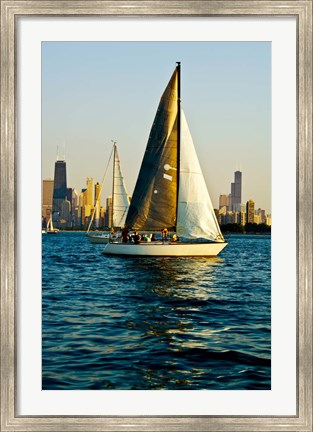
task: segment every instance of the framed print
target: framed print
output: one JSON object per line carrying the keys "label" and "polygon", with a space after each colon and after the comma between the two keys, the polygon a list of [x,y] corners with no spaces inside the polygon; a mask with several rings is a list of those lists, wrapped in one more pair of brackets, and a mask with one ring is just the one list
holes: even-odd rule
{"label": "framed print", "polygon": [[1,2],[1,431],[156,430],[312,431],[312,1],[113,1],[26,1]]}

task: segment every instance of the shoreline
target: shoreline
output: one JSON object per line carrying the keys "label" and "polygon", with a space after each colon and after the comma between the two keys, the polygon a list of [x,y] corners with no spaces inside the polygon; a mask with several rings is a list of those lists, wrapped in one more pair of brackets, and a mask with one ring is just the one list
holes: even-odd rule
{"label": "shoreline", "polygon": [[[228,236],[238,235],[240,236],[253,235],[262,236],[267,235],[271,236],[271,232],[248,232],[250,233],[244,232],[224,232],[223,235]],[[85,230],[59,230],[58,234],[59,233],[83,233],[87,234],[87,231]],[[94,232],[101,233],[106,231],[91,231]]]}

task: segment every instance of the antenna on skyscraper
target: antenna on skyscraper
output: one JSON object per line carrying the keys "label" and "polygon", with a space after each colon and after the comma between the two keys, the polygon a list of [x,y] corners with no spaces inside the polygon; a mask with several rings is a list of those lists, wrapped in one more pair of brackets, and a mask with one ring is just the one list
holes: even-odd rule
{"label": "antenna on skyscraper", "polygon": [[57,144],[57,162],[59,159],[59,147]]}
{"label": "antenna on skyscraper", "polygon": [[63,159],[65,162],[65,139],[63,142]]}

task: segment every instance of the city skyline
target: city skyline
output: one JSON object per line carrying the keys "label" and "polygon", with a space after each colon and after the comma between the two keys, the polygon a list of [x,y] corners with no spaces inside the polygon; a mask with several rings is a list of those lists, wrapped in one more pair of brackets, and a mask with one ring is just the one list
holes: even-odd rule
{"label": "city skyline", "polygon": [[[242,199],[242,188],[243,184],[242,179],[242,171],[237,169],[234,173],[234,182],[230,182],[230,189],[229,193],[224,194],[220,194],[217,201],[219,204],[213,207],[217,210],[220,209],[224,206],[228,208],[231,212],[240,212],[242,205],[246,203],[251,200],[254,201],[253,196],[247,199]],[[103,203],[108,200],[112,198],[112,194],[104,195],[101,192],[101,185],[98,180],[91,177],[86,177],[85,187],[79,189],[70,185],[70,187],[64,189],[68,191],[70,190],[75,191],[78,195],[83,192],[88,190],[91,181],[94,185],[95,189],[93,193],[97,198],[93,201],[97,201],[100,194],[99,202]],[[65,159],[57,159],[55,163],[54,176],[56,179],[56,167],[61,163],[62,165],[66,164]],[[55,183],[53,178],[43,178],[42,181],[45,182],[50,182]],[[44,194],[42,204],[44,207],[45,203]],[[271,215],[271,211],[266,211],[267,215]],[[65,183],[66,181],[66,169],[65,171]],[[215,201],[211,196],[212,202]],[[62,194],[66,196],[66,193]],[[52,211],[58,211],[57,209]],[[261,209],[260,205],[258,208]],[[53,202],[55,199],[53,197]],[[53,208],[55,205],[53,203]],[[131,198],[131,195],[128,196]]]}
{"label": "city skyline", "polygon": [[[253,199],[262,208],[271,214],[271,52],[269,43],[261,42],[167,42],[87,43],[49,42],[42,45],[42,178],[53,178],[53,167],[59,153],[64,154],[67,165],[68,184],[79,192],[86,187],[86,179],[90,177],[101,183],[112,148],[111,138],[117,141],[123,174],[130,196],[133,191],[162,88],[175,66],[176,60],[182,60],[182,98],[184,109],[188,114],[189,124],[214,208],[218,208],[219,195],[228,192],[232,174],[239,165],[246,176],[242,192],[243,202]],[[104,186],[103,199],[111,194],[111,174],[109,170]]]}
{"label": "city skyline", "polygon": [[[115,222],[112,226],[112,219],[115,213],[112,209],[113,197],[111,196],[106,197],[101,202],[101,185],[92,178],[87,178],[86,183],[86,187],[79,192],[74,188],[66,188],[66,162],[58,160],[55,163],[55,169],[54,180],[50,179],[42,179],[42,221],[44,229],[49,219],[52,219],[54,224],[59,228],[83,227],[90,229],[91,225],[95,228],[100,228],[124,225],[124,221],[120,225],[121,216],[126,217],[125,211],[132,198],[123,187],[117,194],[119,196],[121,192],[125,195],[127,202],[119,199],[119,203],[117,207],[117,214],[115,218]],[[231,193],[219,195],[219,206],[215,210],[215,214],[220,225],[237,224],[244,226],[247,224],[265,224],[271,227],[271,213],[257,206],[253,199],[243,202],[241,197],[242,185],[242,172],[238,170],[234,172],[234,181],[230,185]],[[115,156],[116,170],[118,170],[120,176],[118,156]]]}

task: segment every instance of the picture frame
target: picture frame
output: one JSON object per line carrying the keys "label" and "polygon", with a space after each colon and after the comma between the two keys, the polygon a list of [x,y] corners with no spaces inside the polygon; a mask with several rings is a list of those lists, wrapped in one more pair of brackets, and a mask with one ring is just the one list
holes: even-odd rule
{"label": "picture frame", "polygon": [[[99,1],[13,1],[1,1],[1,431],[80,431],[125,431],[129,430],[148,431],[170,430],[175,431],[302,431],[312,431],[312,283],[312,135],[312,2],[307,0],[235,1],[222,0],[186,1]],[[41,16],[68,16],[95,15],[118,16],[189,16],[273,16],[296,17],[297,21],[297,136],[297,333],[297,416],[104,416],[17,416],[16,411],[16,380],[17,356],[16,352],[17,318],[17,239],[16,220],[10,216],[16,213],[16,175],[18,155],[16,143],[16,118],[17,114],[16,85],[17,54],[16,49],[16,18],[24,15]]]}

